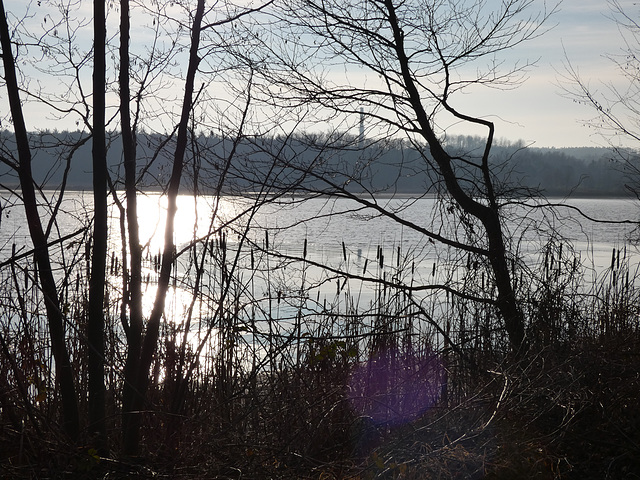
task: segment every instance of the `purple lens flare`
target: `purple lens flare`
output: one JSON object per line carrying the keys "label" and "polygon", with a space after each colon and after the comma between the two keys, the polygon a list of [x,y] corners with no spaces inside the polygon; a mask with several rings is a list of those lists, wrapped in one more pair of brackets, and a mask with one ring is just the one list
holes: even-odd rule
{"label": "purple lens flare", "polygon": [[377,424],[400,424],[416,419],[437,403],[440,395],[444,378],[444,370],[442,362],[434,353],[426,352],[416,353],[412,351],[402,352],[395,350],[383,350],[369,360],[356,366],[350,377],[348,395],[352,408],[360,414],[369,417]]}

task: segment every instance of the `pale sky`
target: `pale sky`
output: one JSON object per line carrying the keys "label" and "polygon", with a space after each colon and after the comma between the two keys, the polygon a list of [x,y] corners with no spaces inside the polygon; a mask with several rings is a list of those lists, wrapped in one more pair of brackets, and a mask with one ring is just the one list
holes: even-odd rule
{"label": "pale sky", "polygon": [[[512,140],[521,139],[540,147],[586,146],[605,145],[594,130],[584,126],[581,121],[592,117],[594,113],[590,109],[575,103],[564,95],[558,84],[564,71],[567,57],[585,80],[593,87],[600,88],[601,82],[616,81],[615,69],[605,55],[619,53],[623,44],[617,25],[606,16],[610,15],[606,0],[564,0],[560,6],[560,10],[550,21],[549,25],[554,25],[553,29],[541,37],[519,47],[513,54],[517,57],[532,59],[539,58],[537,66],[531,69],[528,80],[520,87],[512,91],[498,91],[480,101],[481,109],[489,112],[499,110],[499,115],[504,121],[495,118],[497,136]],[[640,13],[640,8],[634,0],[621,0],[622,5]]]}
{"label": "pale sky", "polygon": [[[512,58],[534,60],[539,58],[537,66],[530,70],[528,80],[520,87],[511,91],[485,90],[468,94],[461,99],[465,101],[465,113],[488,117],[496,123],[496,137],[515,141],[521,139],[538,147],[591,146],[605,144],[595,131],[584,126],[581,121],[590,118],[594,112],[563,96],[557,84],[564,69],[565,51],[574,66],[591,85],[597,87],[601,81],[615,81],[615,71],[604,55],[618,53],[623,44],[616,23],[607,17],[609,11],[606,0],[564,0],[559,11],[550,21],[549,26],[556,25],[542,37],[520,46],[510,54]],[[5,0],[5,7],[8,12],[24,12],[25,0]],[[29,128],[42,127],[43,114],[31,114]],[[640,10],[634,0],[620,0],[631,12]],[[8,111],[6,93],[3,89],[0,93],[0,107],[4,112]],[[75,129],[75,119],[67,124],[58,121],[53,127]],[[83,8],[90,8],[90,2],[84,2]],[[90,79],[87,85],[90,89]]]}

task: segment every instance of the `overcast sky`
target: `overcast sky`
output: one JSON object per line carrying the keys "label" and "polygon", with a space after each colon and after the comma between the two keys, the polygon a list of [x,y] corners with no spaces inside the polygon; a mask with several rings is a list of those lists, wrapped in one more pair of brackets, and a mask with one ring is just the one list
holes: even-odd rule
{"label": "overcast sky", "polygon": [[[564,0],[559,11],[550,21],[554,28],[541,37],[515,51],[514,55],[534,59],[536,54],[540,57],[537,66],[530,71],[529,79],[518,89],[508,92],[497,92],[481,102],[484,111],[491,111],[492,103],[499,108],[502,121],[495,118],[497,126],[497,135],[513,140],[522,139],[528,142],[535,142],[535,146],[588,146],[605,144],[595,131],[584,126],[581,120],[592,117],[593,112],[564,96],[558,84],[565,69],[567,58],[591,86],[600,89],[601,82],[616,81],[617,76],[615,69],[605,55],[619,53],[623,43],[616,23],[611,20],[606,0]],[[621,0],[621,4],[631,11],[640,12],[640,8],[634,0]]]}
{"label": "overcast sky", "polygon": [[[605,144],[595,131],[584,126],[582,120],[590,118],[593,112],[563,96],[558,82],[565,68],[565,51],[572,64],[592,86],[597,87],[601,81],[615,81],[615,69],[604,55],[619,53],[623,43],[616,24],[608,17],[609,11],[606,0],[564,0],[559,11],[550,21],[549,26],[555,26],[543,36],[519,47],[509,54],[512,58],[533,60],[539,58],[537,66],[531,69],[528,80],[520,87],[512,91],[487,90],[462,97],[466,113],[484,116],[496,122],[496,137],[515,141],[522,140],[540,147],[589,146]],[[24,10],[25,0],[4,0],[8,12]],[[631,12],[640,12],[635,0],[619,0]],[[0,93],[0,108],[7,109],[6,94],[3,89]],[[61,122],[57,124],[57,128],[74,128],[75,120],[66,125]],[[535,0],[534,5],[542,7],[544,0]],[[84,2],[83,8],[90,8],[90,2]],[[31,123],[29,127],[42,127]],[[31,116],[43,119],[42,115]]]}

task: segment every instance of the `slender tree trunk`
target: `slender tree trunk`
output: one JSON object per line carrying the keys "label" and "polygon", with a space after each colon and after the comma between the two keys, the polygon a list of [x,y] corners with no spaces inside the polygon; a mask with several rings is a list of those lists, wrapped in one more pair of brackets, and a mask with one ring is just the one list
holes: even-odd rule
{"label": "slender tree trunk", "polygon": [[507,261],[507,254],[503,238],[502,225],[500,220],[490,179],[485,180],[489,198],[489,206],[481,204],[471,198],[462,190],[451,165],[451,159],[436,139],[435,135],[429,126],[429,132],[425,135],[431,147],[431,152],[439,167],[444,178],[447,189],[456,202],[467,212],[480,220],[487,236],[489,247],[489,260],[498,293],[496,304],[504,322],[504,326],[513,352],[520,353],[526,347],[525,342],[524,315],[517,302]]}
{"label": "slender tree trunk", "polygon": [[487,218],[483,220],[489,241],[490,261],[498,292],[497,303],[498,308],[503,318],[505,329],[510,342],[512,351],[519,355],[527,348],[525,336],[525,322],[524,315],[519,305],[513,288],[512,279],[507,260],[506,249],[504,243],[501,223],[497,212],[491,211]]}
{"label": "slender tree trunk", "polygon": [[178,127],[177,141],[173,162],[172,172],[167,193],[168,201],[168,207],[164,238],[164,246],[156,296],[151,314],[147,323],[147,328],[143,341],[136,377],[124,380],[131,382],[134,394],[132,409],[124,413],[130,417],[127,429],[124,433],[123,445],[126,454],[133,455],[137,453],[139,445],[140,417],[139,413],[144,406],[144,399],[149,383],[149,371],[157,345],[160,323],[164,309],[171,271],[175,255],[175,246],[173,241],[174,231],[174,221],[177,208],[177,197],[179,190],[188,140],[188,123],[191,112],[194,91],[195,77],[200,60],[198,54],[202,20],[204,15],[204,0],[198,0],[191,32],[192,37],[190,49],[189,61],[185,83],[185,90],[180,121]]}
{"label": "slender tree trunk", "polygon": [[107,444],[105,417],[104,350],[104,305],[106,276],[107,236],[107,180],[105,118],[106,70],[105,59],[106,41],[105,8],[104,0],[94,0],[94,60],[93,83],[93,128],[92,137],[94,222],[93,237],[93,248],[91,262],[91,273],[89,285],[89,309],[87,338],[89,343],[88,368],[89,410],[89,432],[94,438],[99,451],[105,451]]}
{"label": "slender tree trunk", "polygon": [[[438,142],[429,126],[429,133],[425,135],[431,148],[431,152],[441,171],[448,191],[461,208],[478,219],[484,227],[489,246],[489,260],[498,293],[496,304],[503,318],[505,329],[513,352],[520,353],[525,346],[524,315],[517,302],[507,261],[507,253],[504,242],[502,228],[495,200],[489,191],[489,206],[476,202],[463,191],[456,177],[451,165],[451,159]],[[492,190],[490,181],[486,186],[488,190]]]}
{"label": "slender tree trunk", "polygon": [[518,353],[525,347],[524,316],[517,303],[508,266],[501,224],[491,178],[488,173],[488,157],[493,138],[493,123],[455,113],[461,119],[483,125],[489,129],[489,133],[483,160],[484,187],[486,188],[489,205],[481,204],[469,196],[463,190],[452,166],[452,159],[443,147],[433,129],[428,115],[424,109],[420,95],[410,68],[404,45],[404,37],[396,13],[396,8],[392,0],[384,0],[388,14],[388,18],[394,37],[396,51],[404,83],[413,109],[416,114],[421,134],[428,144],[432,155],[439,168],[448,192],[463,210],[478,219],[484,227],[489,245],[489,259],[498,291],[497,306],[504,320],[505,328],[513,351]]}
{"label": "slender tree trunk", "polygon": [[125,178],[126,214],[130,259],[129,277],[126,283],[126,293],[129,297],[124,299],[128,303],[129,321],[124,325],[127,337],[127,355],[124,375],[127,380],[123,387],[123,420],[122,427],[124,436],[131,428],[133,401],[136,393],[134,384],[130,380],[134,378],[138,369],[141,348],[143,320],[142,307],[142,274],[141,269],[142,257],[139,236],[139,229],[137,209],[136,175],[136,145],[135,136],[131,122],[129,70],[130,66],[129,53],[130,29],[130,9],[129,0],[121,0],[120,35],[120,72],[119,76],[120,94],[120,114],[121,120]]}
{"label": "slender tree trunk", "polygon": [[26,126],[22,110],[11,42],[4,6],[4,2],[0,0],[0,40],[6,85],[18,151],[18,174],[30,236],[34,246],[35,260],[39,274],[40,286],[43,292],[51,341],[51,346],[56,368],[56,379],[59,384],[63,413],[63,427],[66,434],[74,441],[78,440],[79,430],[79,413],[74,380],[74,374],[65,342],[64,318],[60,309],[60,302],[57,289],[53,275],[47,242],[42,226],[38,210],[31,166],[31,154]]}

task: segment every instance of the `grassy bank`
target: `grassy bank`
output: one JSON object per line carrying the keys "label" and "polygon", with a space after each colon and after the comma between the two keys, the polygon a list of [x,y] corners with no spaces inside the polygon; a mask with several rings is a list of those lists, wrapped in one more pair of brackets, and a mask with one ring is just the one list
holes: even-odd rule
{"label": "grassy bank", "polygon": [[[417,298],[413,292],[378,284],[373,302],[358,305],[356,289],[336,288],[335,298],[310,298],[311,283],[303,283],[285,292],[275,279],[282,264],[268,272],[258,257],[252,259],[253,275],[272,278],[272,284],[253,289],[239,272],[225,274],[220,264],[202,269],[206,281],[188,285],[189,271],[176,285],[191,293],[198,306],[180,321],[166,320],[153,368],[153,380],[144,415],[141,457],[119,457],[120,413],[124,361],[121,301],[114,283],[107,307],[107,403],[110,452],[98,455],[86,434],[84,443],[69,444],[58,425],[60,408],[47,334],[37,313],[41,295],[29,280],[33,274],[28,265],[3,271],[0,437],[0,471],[2,478],[404,478],[633,478],[640,473],[639,347],[637,279],[621,252],[594,284],[585,289],[581,270],[556,246],[551,246],[546,260],[521,289],[522,306],[527,316],[529,349],[518,358],[511,354],[494,307],[447,297]],[[86,342],[83,336],[86,307],[82,274],[64,289],[68,339],[80,392],[86,392]],[[469,264],[469,292],[485,286]],[[80,395],[82,412],[88,399]]]}

